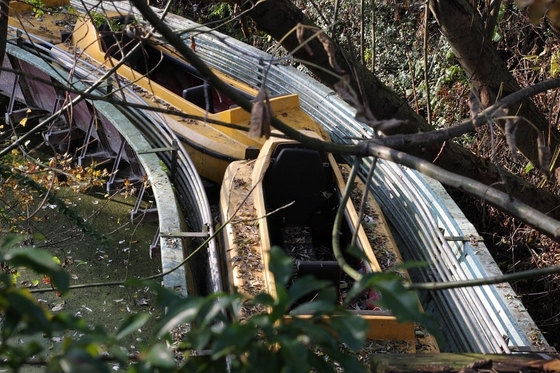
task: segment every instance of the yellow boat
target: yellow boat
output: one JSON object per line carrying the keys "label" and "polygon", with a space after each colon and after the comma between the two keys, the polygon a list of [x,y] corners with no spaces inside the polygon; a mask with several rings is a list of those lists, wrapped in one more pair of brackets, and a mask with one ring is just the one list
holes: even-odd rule
{"label": "yellow boat", "polygon": [[[206,120],[183,120],[176,116],[170,115],[164,116],[169,126],[183,141],[192,160],[201,176],[221,184],[226,166],[234,160],[244,159],[246,150],[250,148],[261,148],[265,139],[248,137],[248,131],[250,120],[250,113],[237,106],[227,97],[207,83],[194,67],[185,62],[177,52],[163,44],[150,39],[141,39],[125,31],[124,26],[129,20],[127,16],[114,13],[104,17],[94,16],[95,22],[89,17],[80,17],[75,26],[72,38],[74,44],[82,54],[78,54],[79,59],[87,57],[108,68],[115,66],[124,57],[126,62],[116,70],[121,77],[127,80],[120,83],[132,82],[146,93],[146,103],[167,108],[172,107],[191,115],[208,119]],[[296,130],[310,130],[319,134],[326,141],[329,137],[322,127],[300,109],[299,97],[294,94],[270,98],[270,104],[275,115]],[[258,93],[256,89],[226,75],[216,72],[220,78],[248,98],[255,98]],[[235,128],[210,123],[211,120],[239,126]],[[138,43],[142,43],[141,48],[129,53]],[[122,31],[111,31],[109,24],[113,30],[118,29]]]}
{"label": "yellow boat", "polygon": [[[331,235],[334,219],[349,168],[345,165],[338,164],[332,154],[310,149],[293,140],[272,136],[265,143],[256,159],[232,162],[226,171],[220,194],[220,210],[222,223],[226,224],[223,236],[223,253],[228,274],[228,286],[251,297],[264,291],[276,296],[274,281],[268,268],[268,252],[272,246],[280,246],[295,260],[295,277],[311,274],[320,279],[331,281],[343,299],[352,282],[351,278],[342,272],[332,253]],[[357,245],[367,257],[367,261],[345,255],[345,259],[355,270],[365,272],[377,272],[383,270],[377,258],[382,258],[385,267],[402,261],[386,222],[373,196],[369,193],[366,208],[366,218],[372,221],[366,226],[356,224],[359,218],[353,203],[346,205],[346,221],[341,228],[341,247],[347,247],[358,225]],[[408,352],[414,352],[418,334],[413,323],[400,323],[387,311],[379,309],[375,303],[377,294],[372,290],[359,299],[352,300],[350,309],[366,320],[369,326],[367,337],[376,340],[402,340],[409,345]],[[436,342],[430,338],[423,342],[427,349],[435,353],[438,349]],[[244,309],[247,317],[260,310]],[[287,315],[286,317],[310,317],[310,315]],[[358,181],[357,186],[363,190],[364,184]],[[305,133],[310,136],[319,137],[313,133]],[[402,272],[403,277],[408,278],[408,273]]]}

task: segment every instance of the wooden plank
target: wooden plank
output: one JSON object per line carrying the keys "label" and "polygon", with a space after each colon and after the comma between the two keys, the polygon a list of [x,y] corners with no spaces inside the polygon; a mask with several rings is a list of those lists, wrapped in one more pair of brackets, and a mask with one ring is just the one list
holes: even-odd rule
{"label": "wooden plank", "polygon": [[537,353],[525,354],[484,354],[466,353],[462,354],[444,353],[436,354],[376,354],[370,355],[370,372],[374,373],[435,372],[491,372],[504,373],[527,372],[560,372],[560,360],[557,355]]}

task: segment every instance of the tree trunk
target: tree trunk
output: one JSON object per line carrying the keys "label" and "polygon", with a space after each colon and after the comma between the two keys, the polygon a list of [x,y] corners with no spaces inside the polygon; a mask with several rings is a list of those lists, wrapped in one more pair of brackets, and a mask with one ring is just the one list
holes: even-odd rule
{"label": "tree trunk", "polygon": [[[464,0],[449,1],[445,0],[430,0],[430,7],[439,25],[441,30],[451,47],[456,57],[470,79],[474,88],[479,92],[481,103],[486,107],[492,105],[500,93],[502,97],[521,89],[519,85],[509,70],[491,41],[486,35],[482,20],[476,11],[468,1]],[[535,125],[541,133],[547,136],[550,132],[550,149],[554,149],[559,145],[560,133],[548,123],[532,101],[528,99],[518,106],[509,108],[510,115],[517,115],[525,118]],[[533,127],[525,122],[520,122],[516,135],[516,144],[520,151],[535,165],[539,166],[537,139],[539,135]],[[503,121],[496,122],[503,128]]]}
{"label": "tree trunk", "polygon": [[[8,26],[9,4],[9,0],[0,0],[0,62],[4,60],[5,53],[6,49],[7,37]],[[0,72],[1,74],[1,69]]]}

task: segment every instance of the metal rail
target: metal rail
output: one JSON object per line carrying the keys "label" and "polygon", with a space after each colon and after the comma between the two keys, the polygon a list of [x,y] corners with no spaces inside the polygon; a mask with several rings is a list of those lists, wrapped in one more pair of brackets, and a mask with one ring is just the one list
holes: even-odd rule
{"label": "metal rail", "polygon": [[[417,278],[428,281],[447,281],[487,277],[501,272],[483,244],[478,239],[471,242],[466,238],[479,236],[476,231],[449,197],[440,184],[415,172],[390,162],[380,161],[377,166],[371,189],[393,227],[393,233],[400,244],[400,248],[405,258],[430,261],[430,266],[419,271]],[[448,290],[423,294],[425,307],[443,322],[442,328],[448,339],[444,349],[461,352],[492,352],[497,353],[536,348],[532,342],[538,341],[541,349],[549,346],[509,285],[505,284],[498,286],[486,286],[469,289]],[[325,127],[335,142],[347,143],[359,138],[372,136],[371,129],[356,121],[353,117],[355,110],[342,101],[334,92],[293,67],[275,64],[268,70],[267,87],[271,94],[298,93],[304,110]],[[256,87],[260,86],[262,79],[263,64],[271,60],[271,56],[245,44],[180,17],[168,14],[166,21],[173,28],[184,33],[185,39],[195,38],[198,54],[212,67]],[[71,5],[83,11],[82,5],[95,8],[98,3],[88,0],[83,2],[73,1]],[[117,9],[123,12],[132,11],[128,4],[115,3]],[[363,176],[369,166],[365,165],[362,171]],[[104,3],[104,9],[113,7]]]}

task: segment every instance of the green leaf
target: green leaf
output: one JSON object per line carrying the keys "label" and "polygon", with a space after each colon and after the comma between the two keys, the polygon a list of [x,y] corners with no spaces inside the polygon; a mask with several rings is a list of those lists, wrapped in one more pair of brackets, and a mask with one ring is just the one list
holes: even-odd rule
{"label": "green leaf", "polygon": [[172,307],[174,304],[179,303],[184,299],[176,292],[171,289],[166,288],[162,286],[154,280],[142,280],[135,278],[130,278],[126,280],[125,285],[130,286],[143,287],[147,287],[156,292],[157,296],[156,298],[156,302],[159,307],[164,308]]}
{"label": "green leaf", "polygon": [[311,302],[307,302],[294,308],[289,314],[298,315],[307,314],[322,315],[331,313],[337,310],[336,304],[331,301],[325,301],[315,300]]}
{"label": "green leaf", "polygon": [[269,268],[273,275],[276,283],[276,287],[284,287],[287,285],[290,278],[293,272],[293,268],[292,259],[284,253],[283,249],[277,246],[273,246],[270,251],[270,259]]}
{"label": "green leaf", "polygon": [[173,353],[166,345],[162,343],[158,343],[153,346],[148,352],[145,359],[148,362],[154,367],[166,369],[171,369],[175,368],[175,362]]}
{"label": "green leaf", "polygon": [[530,173],[529,172],[534,169],[534,165],[530,162],[528,162],[524,169],[525,174],[526,173]]}
{"label": "green leaf", "polygon": [[347,247],[346,252],[351,255],[359,259],[366,261],[366,262],[369,261],[369,260],[365,253],[358,247],[354,245]]}
{"label": "green leaf", "polygon": [[181,300],[178,304],[174,304],[171,308],[169,308],[167,313],[159,324],[155,334],[160,337],[178,325],[184,323],[189,323],[195,320],[203,304],[204,299],[196,297],[189,297]]}
{"label": "green leaf", "polygon": [[417,321],[421,313],[418,298],[416,294],[405,289],[398,279],[394,278],[376,282],[375,287],[381,294],[381,298],[378,302],[382,308],[390,309],[400,322],[413,321]]}
{"label": "green leaf", "polygon": [[266,293],[259,293],[252,299],[251,303],[257,305],[262,305],[271,307],[275,304],[275,300],[274,299],[270,294]]}
{"label": "green leaf", "polygon": [[307,358],[307,351],[305,347],[297,340],[281,334],[278,338],[280,346],[280,353],[283,358],[283,365],[288,371],[302,373],[306,373],[311,370]]}
{"label": "green leaf", "polygon": [[212,337],[212,331],[208,328],[204,329],[193,329],[186,334],[187,341],[191,344],[193,350],[199,350],[206,349]]}
{"label": "green leaf", "polygon": [[334,347],[338,347],[338,343],[333,337],[329,323],[329,321],[323,318],[317,319],[313,322],[306,318],[299,318],[297,315],[292,317],[290,324],[287,324],[287,327],[297,329],[299,333],[308,336],[310,340],[314,344],[323,346],[326,344],[330,344]]}
{"label": "green leaf", "polygon": [[126,319],[119,327],[116,333],[115,338],[118,340],[120,340],[126,336],[142,327],[146,323],[150,317],[150,315],[145,313],[139,313],[131,316]]}
{"label": "green leaf", "polygon": [[47,312],[25,288],[21,290],[12,291],[4,295],[10,306],[6,312],[9,315],[17,314],[20,322],[23,322],[29,325],[29,332],[37,332],[39,331],[45,333],[50,334],[51,330],[49,319],[49,315]]}
{"label": "green leaf", "polygon": [[[8,234],[0,238],[0,252],[3,253],[14,246],[18,244],[24,240],[24,238],[22,235]],[[4,259],[1,260],[4,261]]]}
{"label": "green leaf", "polygon": [[65,293],[68,291],[69,283],[69,276],[60,265],[56,263],[48,252],[43,250],[32,248],[26,248],[22,249],[13,249],[4,255],[4,259],[9,262],[12,266],[19,267],[26,267],[40,274],[46,275],[51,278],[51,282],[60,293]]}
{"label": "green leaf", "polygon": [[110,373],[109,369],[106,364],[95,358],[83,350],[79,349],[71,349],[61,356],[57,356],[50,360],[45,371],[48,372],[81,373]]}
{"label": "green leaf", "polygon": [[330,321],[331,325],[343,343],[347,345],[351,349],[355,351],[361,348],[365,341],[368,328],[367,322],[359,316],[344,315],[342,316],[332,316]]}
{"label": "green leaf", "polygon": [[200,314],[199,321],[201,317],[202,319],[200,325],[201,328],[203,328],[210,324],[215,323],[219,319],[224,319],[224,310],[235,304],[239,296],[237,295],[214,294],[205,299],[205,304],[202,308]]}
{"label": "green leaf", "polygon": [[317,280],[314,276],[309,275],[297,279],[290,287],[288,291],[288,295],[290,304],[297,302],[298,300],[306,295],[316,292],[332,284],[328,281],[321,281]]}
{"label": "green leaf", "polygon": [[237,351],[240,355],[246,352],[249,344],[256,336],[258,330],[250,323],[241,324],[239,323],[234,323],[225,327],[222,332],[217,335],[212,347],[212,354],[214,359],[222,357],[228,354]]}

